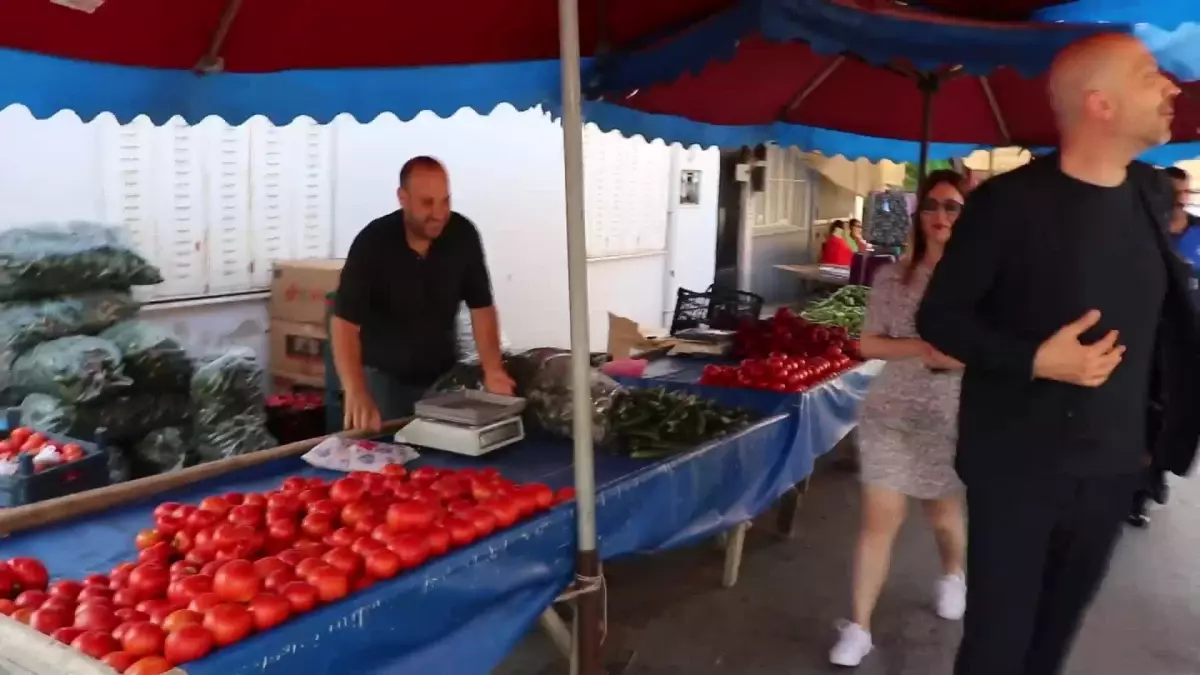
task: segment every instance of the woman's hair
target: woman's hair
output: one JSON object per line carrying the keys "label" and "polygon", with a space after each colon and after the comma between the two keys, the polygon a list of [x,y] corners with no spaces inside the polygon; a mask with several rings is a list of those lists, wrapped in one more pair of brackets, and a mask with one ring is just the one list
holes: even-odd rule
{"label": "woman's hair", "polygon": [[831,236],[839,231],[845,229],[845,222],[839,219],[832,222],[829,228],[829,233]]}
{"label": "woman's hair", "polygon": [[921,183],[917,194],[916,209],[911,216],[910,230],[911,234],[911,242],[902,276],[902,283],[909,284],[912,280],[918,266],[926,255],[927,247],[927,242],[925,233],[921,223],[921,209],[933,188],[941,184],[947,184],[954,188],[963,196],[967,195],[966,186],[966,181],[962,175],[955,171],[947,169],[931,171]]}

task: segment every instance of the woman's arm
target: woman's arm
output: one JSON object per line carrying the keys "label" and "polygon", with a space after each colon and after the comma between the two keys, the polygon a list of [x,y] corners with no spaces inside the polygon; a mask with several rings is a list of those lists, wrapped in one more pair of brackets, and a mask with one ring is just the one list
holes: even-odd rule
{"label": "woman's arm", "polygon": [[860,340],[860,351],[864,358],[886,360],[902,360],[924,357],[929,348],[923,340],[912,338],[894,338],[883,335],[863,333]]}

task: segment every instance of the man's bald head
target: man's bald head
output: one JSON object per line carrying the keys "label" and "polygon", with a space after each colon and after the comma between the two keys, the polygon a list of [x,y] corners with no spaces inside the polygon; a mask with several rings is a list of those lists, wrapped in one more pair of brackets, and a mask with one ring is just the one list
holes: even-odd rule
{"label": "man's bald head", "polygon": [[1153,55],[1139,39],[1126,34],[1100,34],[1073,43],[1060,52],[1055,59],[1049,75],[1049,95],[1061,133],[1065,136],[1081,134],[1095,140],[1126,140],[1140,147],[1136,153],[1169,140],[1174,98],[1179,90],[1161,72]]}

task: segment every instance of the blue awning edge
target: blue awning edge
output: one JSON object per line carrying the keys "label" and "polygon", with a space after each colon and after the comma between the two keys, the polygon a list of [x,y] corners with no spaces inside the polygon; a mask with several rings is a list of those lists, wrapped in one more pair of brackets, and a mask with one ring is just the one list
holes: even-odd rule
{"label": "blue awning edge", "polygon": [[220,74],[198,75],[190,71],[155,69],[86,62],[0,48],[0,110],[16,104],[25,105],[39,120],[70,109],[86,122],[107,111],[124,124],[143,114],[159,126],[177,115],[192,124],[214,115],[236,126],[259,114],[278,125],[286,125],[302,115],[324,124],[343,113],[367,123],[386,112],[406,121],[427,110],[446,118],[467,107],[484,116],[504,102],[520,110],[529,109],[557,95],[560,77],[558,60],[409,68],[299,70],[257,74]]}

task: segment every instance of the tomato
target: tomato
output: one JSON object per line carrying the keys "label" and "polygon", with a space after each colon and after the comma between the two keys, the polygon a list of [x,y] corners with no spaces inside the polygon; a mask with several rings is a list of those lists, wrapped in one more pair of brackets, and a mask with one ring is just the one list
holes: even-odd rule
{"label": "tomato", "polygon": [[380,525],[380,521],[375,515],[374,510],[371,515],[356,522],[353,527],[355,531],[360,534],[369,534]]}
{"label": "tomato", "polygon": [[576,494],[575,487],[568,486],[560,489],[555,496],[556,503],[561,503],[575,500]]}
{"label": "tomato", "polygon": [[125,673],[137,660],[137,658],[122,651],[115,651],[102,658],[101,660],[119,673]]}
{"label": "tomato", "polygon": [[286,563],[277,557],[269,556],[254,561],[253,566],[260,577],[264,578],[274,572],[279,571],[284,571],[291,572],[292,566]]}
{"label": "tomato", "polygon": [[69,580],[61,580],[49,586],[48,591],[50,597],[63,599],[73,603],[77,600],[78,596],[83,589],[83,585],[78,582]]}
{"label": "tomato", "polygon": [[345,547],[351,545],[358,537],[356,532],[348,528],[339,528],[323,538],[324,543],[332,547]]}
{"label": "tomato", "polygon": [[324,554],[329,548],[328,546],[316,541],[306,540],[301,540],[296,542],[294,548],[305,554],[307,557],[316,557]]}
{"label": "tomato", "polygon": [[402,478],[406,476],[408,472],[402,464],[392,463],[388,463],[382,467],[382,472],[385,476]]}
{"label": "tomato", "polygon": [[428,530],[424,534],[430,557],[436,557],[444,554],[449,550],[451,543],[451,537],[448,530],[443,527],[435,527]]}
{"label": "tomato", "polygon": [[353,527],[358,523],[373,516],[374,512],[374,508],[368,503],[364,501],[353,501],[348,503],[341,509],[340,516],[343,523],[349,527]]}
{"label": "tomato", "polygon": [[147,549],[156,544],[164,540],[163,535],[157,531],[152,529],[146,529],[139,532],[135,539],[135,543],[136,547],[139,551]]}
{"label": "tomato", "polygon": [[342,506],[362,499],[366,492],[366,486],[361,480],[351,477],[347,477],[334,481],[329,490],[330,499]]}
{"label": "tomato", "polygon": [[83,585],[85,588],[90,587],[94,587],[109,588],[110,580],[107,575],[97,574],[90,574],[84,580]]}
{"label": "tomato", "polygon": [[209,577],[213,577],[223,564],[226,561],[214,561],[216,560],[206,563],[201,567],[200,574]]}
{"label": "tomato", "polygon": [[329,564],[320,558],[308,558],[304,560],[295,567],[295,574],[300,578],[305,579],[318,569],[329,567]]}
{"label": "tomato", "polygon": [[213,511],[199,509],[190,513],[186,518],[185,522],[188,529],[195,533],[214,526],[219,522],[223,515]]}
{"label": "tomato", "polygon": [[427,529],[431,524],[436,516],[436,510],[430,505],[419,502],[412,501],[393,504],[388,508],[386,516],[387,524],[396,531],[411,531]]}
{"label": "tomato", "polygon": [[135,656],[149,656],[163,653],[162,652],[166,635],[162,628],[149,622],[141,622],[130,625],[121,638],[122,650]]}
{"label": "tomato", "polygon": [[312,513],[304,517],[301,523],[301,529],[306,535],[318,538],[322,538],[330,533],[333,529],[333,518],[329,515],[316,513]]}
{"label": "tomato", "polygon": [[403,567],[401,559],[397,554],[385,547],[368,553],[365,559],[365,570],[372,577],[378,579],[390,579],[396,576]]}
{"label": "tomato", "polygon": [[321,558],[331,566],[340,571],[348,577],[353,578],[362,570],[363,563],[363,559],[356,554],[348,547],[343,546],[332,549]]}
{"label": "tomato", "polygon": [[110,609],[100,606],[81,605],[82,610],[77,610],[74,622],[74,627],[87,631],[94,631],[110,633],[119,625],[119,620]]}
{"label": "tomato", "polygon": [[539,509],[545,509],[550,507],[554,501],[554,493],[549,487],[543,484],[532,484],[527,486],[528,491],[532,494]]}
{"label": "tomato", "polygon": [[201,659],[211,651],[214,645],[213,635],[199,623],[188,623],[169,633],[166,637],[164,643],[164,658],[174,665],[181,664]]}
{"label": "tomato", "polygon": [[476,508],[463,515],[472,525],[476,529],[477,536],[484,537],[492,533],[497,528],[497,520],[494,514],[489,510],[482,508]]}
{"label": "tomato", "polygon": [[199,506],[200,511],[207,511],[215,514],[219,517],[224,517],[228,515],[233,505],[226,499],[222,497],[211,496],[202,500]]}
{"label": "tomato", "polygon": [[29,625],[36,630],[45,634],[49,635],[62,628],[66,628],[71,626],[73,622],[73,618],[68,612],[61,610],[40,608],[32,613],[29,621]]}
{"label": "tomato", "polygon": [[270,573],[263,578],[263,589],[266,591],[278,592],[280,588],[297,579],[297,578],[291,567],[275,571]]}
{"label": "tomato", "polygon": [[170,671],[173,667],[170,662],[161,656],[147,656],[135,662],[124,671],[122,675],[162,675]]}
{"label": "tomato", "polygon": [[250,611],[243,605],[234,603],[223,603],[212,608],[205,614],[203,625],[213,636],[215,644],[219,646],[226,646],[239,641],[250,635],[254,629],[254,618]]}
{"label": "tomato", "polygon": [[294,613],[302,613],[310,611],[314,608],[319,600],[319,595],[315,587],[303,581],[294,581],[285,585],[280,591],[280,595],[286,599]]}
{"label": "tomato", "polygon": [[429,557],[429,547],[423,534],[412,533],[400,535],[389,547],[400,559],[403,568],[413,568],[423,563]]}
{"label": "tomato", "polygon": [[137,557],[138,564],[142,564],[153,563],[164,567],[168,567],[176,553],[169,543],[165,542],[159,542],[146,549],[140,551]]}
{"label": "tomato", "polygon": [[77,603],[81,605],[89,602],[98,601],[111,605],[114,592],[107,588],[103,588],[92,586],[88,586],[83,589],[77,598]]}
{"label": "tomato", "polygon": [[254,618],[256,628],[260,631],[268,630],[285,622],[290,618],[292,611],[291,605],[287,599],[281,596],[273,594],[261,594],[253,599],[249,604],[249,609]]}
{"label": "tomato", "polygon": [[255,596],[261,590],[261,579],[253,564],[245,560],[232,560],[221,566],[214,576],[213,589],[216,594],[223,599],[230,602],[247,602]]}
{"label": "tomato", "polygon": [[15,599],[15,607],[35,610],[41,607],[50,597],[47,593],[41,590],[28,590],[19,594]]}
{"label": "tomato", "polygon": [[371,552],[387,548],[386,544],[370,537],[360,537],[352,543],[351,550],[355,553],[365,558]]}
{"label": "tomato", "polygon": [[338,517],[343,507],[344,506],[330,499],[321,499],[308,504],[307,509],[307,514],[317,514],[326,515],[334,519]]}
{"label": "tomato", "polygon": [[216,593],[208,592],[195,596],[186,608],[203,614],[214,607],[224,602]]}
{"label": "tomato", "polygon": [[452,545],[456,547],[461,547],[469,544],[477,538],[477,533],[473,525],[468,521],[462,518],[455,516],[450,516],[444,520],[443,526],[450,536]]}
{"label": "tomato", "polygon": [[135,592],[140,599],[147,599],[161,598],[165,595],[171,580],[169,569],[159,564],[153,563],[146,563],[137,566],[129,575],[129,588]]}
{"label": "tomato", "polygon": [[278,519],[268,523],[266,532],[268,540],[290,545],[295,540],[299,533],[299,527],[295,521],[290,519]]}
{"label": "tomato", "polygon": [[288,549],[277,554],[276,557],[293,568],[305,559],[310,556],[296,549]]}
{"label": "tomato", "polygon": [[32,430],[26,427],[19,427],[12,430],[9,434],[8,440],[15,446],[19,447],[25,444],[32,434]]}
{"label": "tomato", "polygon": [[6,616],[10,616],[17,608],[13,601],[6,598],[0,598],[0,615]]}
{"label": "tomato", "polygon": [[20,589],[20,583],[14,572],[12,572],[4,562],[0,562],[0,599],[9,599],[15,596]]}
{"label": "tomato", "polygon": [[21,446],[21,451],[33,451],[38,450],[47,445],[47,439],[44,434],[37,432],[32,432],[27,439]]}
{"label": "tomato", "polygon": [[261,507],[244,504],[231,508],[228,516],[229,522],[239,525],[253,527],[257,526],[263,522],[265,517],[265,512]]}
{"label": "tomato", "polygon": [[124,588],[115,592],[112,597],[112,602],[115,607],[122,608],[131,608],[137,605],[141,599],[137,591],[131,588]]}
{"label": "tomato", "polygon": [[113,613],[117,620],[122,623],[129,622],[133,622],[150,621],[150,616],[135,609],[136,608],[124,608],[116,609]]}
{"label": "tomato", "polygon": [[16,578],[21,588],[27,590],[43,590],[47,588],[49,577],[45,566],[38,560],[26,557],[18,557],[7,560],[7,567]]}
{"label": "tomato", "polygon": [[513,499],[502,497],[496,497],[481,506],[485,507],[495,518],[497,527],[504,528],[512,526],[521,516],[521,511],[517,502]]}
{"label": "tomato", "polygon": [[203,620],[203,614],[189,609],[179,609],[170,613],[160,624],[164,631],[168,633],[173,633],[189,625],[200,625]]}
{"label": "tomato", "polygon": [[120,644],[109,634],[97,631],[82,632],[69,643],[75,649],[95,659],[103,659],[108,655],[121,649]]}
{"label": "tomato", "polygon": [[320,600],[327,603],[342,599],[349,593],[350,587],[349,578],[338,570],[330,566],[315,569],[308,578],[308,582],[316,589]]}
{"label": "tomato", "polygon": [[323,489],[308,488],[297,494],[297,500],[306,507],[311,504],[324,500],[326,497],[326,493]]}
{"label": "tomato", "polygon": [[496,495],[496,487],[494,483],[490,481],[482,479],[478,479],[472,483],[471,491],[471,495],[474,500],[480,502],[485,501]]}
{"label": "tomato", "polygon": [[11,614],[11,618],[23,624],[28,624],[32,615],[34,610],[27,608],[18,608]]}

